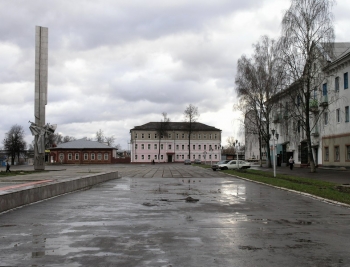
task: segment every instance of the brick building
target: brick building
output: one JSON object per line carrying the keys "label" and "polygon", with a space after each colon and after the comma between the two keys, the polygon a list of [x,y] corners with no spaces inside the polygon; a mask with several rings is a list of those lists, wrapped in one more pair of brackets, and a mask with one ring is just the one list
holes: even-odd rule
{"label": "brick building", "polygon": [[108,145],[94,141],[90,141],[85,138],[77,140],[60,144],[53,148],[50,148],[50,158],[53,163],[72,164],[111,164],[113,161],[113,152],[114,148],[108,146]]}

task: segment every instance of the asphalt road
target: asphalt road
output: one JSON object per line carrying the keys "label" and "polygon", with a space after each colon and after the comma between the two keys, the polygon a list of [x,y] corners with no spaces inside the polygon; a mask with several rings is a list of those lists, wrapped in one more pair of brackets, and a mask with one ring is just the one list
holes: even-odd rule
{"label": "asphalt road", "polygon": [[350,208],[337,206],[297,194],[227,176],[219,172],[181,165],[147,166],[130,166],[118,169],[124,178],[98,185],[89,190],[69,194],[14,210],[0,215],[0,266],[162,266],[166,267],[185,266],[263,266],[313,266],[317,267],[334,266],[350,266]]}

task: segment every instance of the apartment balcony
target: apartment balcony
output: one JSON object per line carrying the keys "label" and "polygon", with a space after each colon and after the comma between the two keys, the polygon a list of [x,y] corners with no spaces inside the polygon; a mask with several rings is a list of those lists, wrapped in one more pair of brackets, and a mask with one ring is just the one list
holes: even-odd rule
{"label": "apartment balcony", "polygon": [[275,115],[274,113],[273,119],[273,123],[281,123],[282,119],[282,114],[280,113],[276,113]]}
{"label": "apartment balcony", "polygon": [[328,106],[328,95],[323,95],[321,98],[320,104],[319,105],[320,107],[324,107]]}
{"label": "apartment balcony", "polygon": [[319,111],[319,108],[318,101],[315,99],[311,100],[310,101],[310,105],[309,103],[310,111],[316,113],[320,112]]}
{"label": "apartment balcony", "polygon": [[319,137],[319,133],[318,128],[316,128],[312,131],[311,136],[315,137]]}

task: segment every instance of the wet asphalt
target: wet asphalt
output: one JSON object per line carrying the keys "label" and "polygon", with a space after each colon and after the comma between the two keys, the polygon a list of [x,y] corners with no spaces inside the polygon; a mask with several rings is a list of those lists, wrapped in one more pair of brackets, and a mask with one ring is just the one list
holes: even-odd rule
{"label": "wet asphalt", "polygon": [[[331,204],[302,195],[243,180],[210,170],[178,164],[166,165],[141,165],[109,166],[101,168],[113,168],[119,171],[122,178],[98,185],[90,189],[69,194],[0,214],[0,266],[162,266],[166,267],[183,266],[315,266],[350,266],[350,208]],[[89,171],[99,172],[101,166],[71,167],[72,168],[89,168]]]}

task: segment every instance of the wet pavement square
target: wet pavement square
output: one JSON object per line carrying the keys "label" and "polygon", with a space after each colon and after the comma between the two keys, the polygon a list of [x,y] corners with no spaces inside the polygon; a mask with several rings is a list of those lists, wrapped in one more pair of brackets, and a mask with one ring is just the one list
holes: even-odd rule
{"label": "wet pavement square", "polygon": [[350,210],[345,207],[332,205],[306,196],[258,184],[197,167],[179,165],[162,167],[139,166],[117,169],[123,177],[93,187],[89,190],[76,192],[14,210],[0,215],[0,266],[162,266],[166,267],[185,266],[320,266],[349,266],[350,258],[349,252],[350,240]]}

